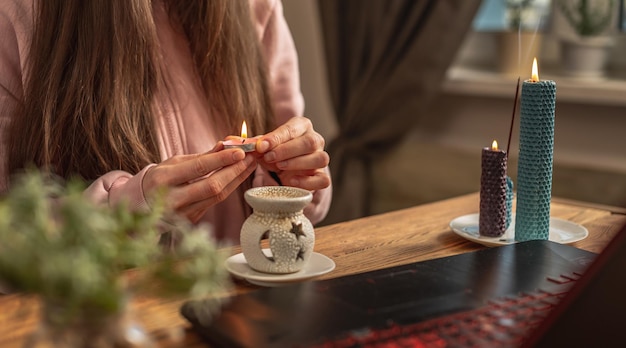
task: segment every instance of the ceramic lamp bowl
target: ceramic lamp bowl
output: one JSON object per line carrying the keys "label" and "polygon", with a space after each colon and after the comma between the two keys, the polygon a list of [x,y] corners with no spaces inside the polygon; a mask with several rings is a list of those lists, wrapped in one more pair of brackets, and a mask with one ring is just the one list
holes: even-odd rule
{"label": "ceramic lamp bowl", "polygon": [[288,212],[302,210],[312,199],[312,194],[310,191],[298,188],[285,186],[266,186],[249,189],[245,192],[244,197],[247,203],[255,210],[271,213],[275,213]]}
{"label": "ceramic lamp bowl", "polygon": [[[249,189],[244,195],[245,200],[252,207],[253,212],[246,220],[242,226],[240,240],[243,254],[249,266],[256,271],[268,273],[292,273],[301,270],[311,257],[313,250],[315,239],[313,226],[303,213],[303,209],[312,199],[312,193],[302,189],[284,186],[267,186]],[[264,253],[261,247],[261,240],[267,236],[269,242],[269,249],[271,254]]]}

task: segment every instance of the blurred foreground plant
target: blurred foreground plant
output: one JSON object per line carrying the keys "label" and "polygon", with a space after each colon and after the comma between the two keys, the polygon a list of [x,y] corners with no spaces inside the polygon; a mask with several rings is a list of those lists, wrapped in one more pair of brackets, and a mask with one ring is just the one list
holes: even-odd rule
{"label": "blurred foreground plant", "polygon": [[[85,184],[77,179],[63,183],[32,169],[15,180],[10,191],[0,200],[0,283],[19,293],[39,295],[43,304],[52,304],[62,310],[45,319],[51,321],[48,325],[60,328],[75,322],[86,315],[105,317],[123,312],[129,296],[153,294],[199,299],[211,295],[221,295],[230,285],[228,275],[223,265],[226,256],[213,239],[207,226],[194,226],[185,221],[172,218],[167,212],[163,199],[156,199],[150,211],[131,211],[123,204],[112,207],[92,204],[83,194]],[[173,250],[167,250],[157,243],[165,225],[178,242]],[[164,224],[165,217],[170,223]],[[137,271],[127,271],[135,267]]]}

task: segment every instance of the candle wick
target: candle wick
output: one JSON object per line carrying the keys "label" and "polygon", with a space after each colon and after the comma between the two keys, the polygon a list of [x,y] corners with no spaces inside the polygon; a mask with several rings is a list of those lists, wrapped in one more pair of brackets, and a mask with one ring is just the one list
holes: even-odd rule
{"label": "candle wick", "polygon": [[241,143],[244,144],[245,143],[245,139],[246,138],[242,139]]}
{"label": "candle wick", "polygon": [[516,90],[513,107],[511,121],[509,133],[508,138],[506,156],[508,161],[510,146],[513,129],[517,105],[519,92],[520,78],[518,76]]}

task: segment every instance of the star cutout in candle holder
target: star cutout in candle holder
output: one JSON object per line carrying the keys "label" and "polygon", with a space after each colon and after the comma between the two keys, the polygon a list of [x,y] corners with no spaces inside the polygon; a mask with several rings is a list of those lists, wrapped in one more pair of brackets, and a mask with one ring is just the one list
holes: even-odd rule
{"label": "star cutout in candle holder", "polygon": [[[270,236],[269,235],[270,230],[267,230],[262,234],[261,239],[266,239]],[[262,252],[266,259],[272,262],[275,262],[275,258],[272,256],[268,256],[264,253]]]}
{"label": "star cutout in candle holder", "polygon": [[296,237],[298,240],[300,236],[306,236],[303,230],[303,228],[302,223],[300,223],[296,224],[292,222],[292,228],[289,233],[293,233]]}
{"label": "star cutout in candle holder", "polygon": [[304,255],[305,251],[304,248],[300,248],[300,249],[297,254],[296,257],[296,262],[298,259],[302,259],[300,260],[304,261]]}

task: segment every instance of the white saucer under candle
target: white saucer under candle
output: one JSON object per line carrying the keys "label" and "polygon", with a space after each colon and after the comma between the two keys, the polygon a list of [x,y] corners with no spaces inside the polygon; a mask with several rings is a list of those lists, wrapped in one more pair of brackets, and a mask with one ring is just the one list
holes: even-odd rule
{"label": "white saucer under candle", "polygon": [[[479,213],[474,214],[470,214],[458,217],[452,220],[449,225],[453,232],[466,239],[490,247],[518,243],[515,239],[515,213],[511,213],[511,223],[503,235],[499,237],[486,237],[481,235],[479,229]],[[589,234],[588,229],[577,223],[551,216],[549,230],[549,240],[555,242],[562,244],[570,244],[587,238]]]}
{"label": "white saucer under candle", "polygon": [[[225,264],[226,268],[234,277],[246,280],[250,283],[261,286],[272,287],[287,285],[312,279],[328,273],[334,270],[336,265],[333,260],[326,256],[319,253],[313,252],[310,259],[301,270],[293,273],[283,274],[278,274],[262,272],[257,271],[250,267],[242,253],[237,254],[232,256],[227,259]],[[271,250],[266,248],[262,251],[268,257],[272,256]]]}

